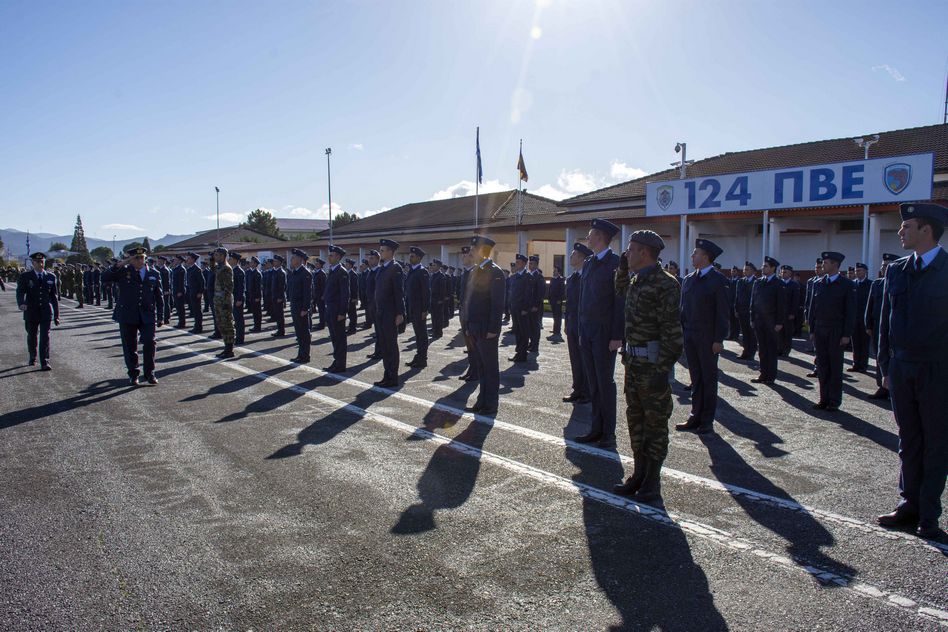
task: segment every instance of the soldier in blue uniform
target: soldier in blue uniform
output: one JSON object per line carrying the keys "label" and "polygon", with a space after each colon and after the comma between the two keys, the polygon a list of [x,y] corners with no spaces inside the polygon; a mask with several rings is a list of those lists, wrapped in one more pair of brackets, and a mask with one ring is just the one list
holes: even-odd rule
{"label": "soldier in blue uniform", "polygon": [[166,256],[159,255],[157,258],[157,264],[156,269],[159,273],[162,285],[163,295],[163,314],[162,312],[163,323],[166,325],[170,324],[171,309],[173,298],[171,287],[171,274],[168,265],[169,260]]}
{"label": "soldier in blue uniform", "polygon": [[273,256],[273,264],[270,275],[270,287],[272,306],[272,315],[276,325],[276,331],[270,336],[275,338],[285,336],[286,275],[286,272],[282,266],[285,262],[285,258],[279,254]]}
{"label": "soldier in blue uniform", "polygon": [[94,299],[93,295],[92,278],[93,269],[92,266],[84,265],[83,268],[83,285],[84,303],[89,305],[93,304]]}
{"label": "soldier in blue uniform", "polygon": [[575,439],[581,443],[598,442],[599,446],[605,448],[615,448],[616,406],[616,387],[614,378],[616,354],[624,338],[624,298],[617,295],[615,287],[615,276],[619,263],[619,255],[613,253],[609,244],[620,228],[607,220],[597,218],[592,221],[586,242],[594,254],[586,259],[581,275],[581,287],[579,315],[580,347],[592,411],[589,432]]}
{"label": "soldier in blue uniform", "polygon": [[[822,258],[817,258],[814,269],[814,275],[807,280],[805,297],[804,301],[805,311],[805,319],[809,322],[809,312],[812,299],[812,295],[813,287],[816,281],[823,277],[823,263]],[[813,370],[806,375],[808,377],[817,377],[816,367],[814,358]],[[810,342],[808,336],[807,341],[810,351],[815,353],[815,350]]]}
{"label": "soldier in blue uniform", "polygon": [[466,321],[467,315],[466,303],[470,300],[469,282],[473,269],[473,256],[469,245],[461,246],[461,257],[462,271],[459,284],[458,303],[458,310],[461,334],[464,336],[468,365],[463,374],[458,378],[462,381],[479,381],[480,372],[478,362],[478,357],[474,338],[467,333]]}
{"label": "soldier in blue uniform", "polygon": [[527,355],[529,346],[530,326],[530,308],[533,303],[532,296],[532,279],[526,272],[528,257],[519,253],[515,256],[515,268],[510,277],[510,308],[515,339],[515,354],[508,360],[517,363],[527,362]]}
{"label": "soldier in blue uniform", "polygon": [[174,257],[174,265],[171,271],[171,288],[177,322],[174,328],[181,329],[186,328],[186,313],[188,301],[187,296],[185,260],[184,256],[179,254]]}
{"label": "soldier in blue uniform", "polygon": [[347,341],[345,329],[345,321],[350,301],[348,271],[339,263],[346,254],[345,250],[338,246],[330,245],[327,256],[330,267],[327,277],[324,299],[326,310],[326,321],[333,350],[333,361],[326,371],[332,373],[344,373],[347,369]]}
{"label": "soldier in blue uniform", "polygon": [[550,304],[553,321],[553,328],[552,333],[547,340],[556,341],[562,341],[562,313],[563,301],[565,297],[565,279],[562,275],[562,271],[559,266],[554,266],[553,275],[550,281],[548,293],[548,299]]}
{"label": "soldier in blue uniform", "polygon": [[717,400],[718,374],[718,359],[728,333],[730,309],[728,304],[727,291],[728,279],[712,264],[724,251],[717,245],[708,239],[697,239],[691,258],[694,271],[684,278],[681,290],[680,317],[683,330],[684,349],[687,359],[692,387],[692,409],[687,421],[676,425],[676,431],[692,431],[702,434],[712,432]]}
{"label": "soldier in blue uniform", "polygon": [[736,265],[731,268],[728,280],[727,292],[729,308],[729,320],[730,322],[728,339],[736,342],[740,342],[740,324],[735,307],[736,299],[737,286],[742,274],[741,269]]}
{"label": "soldier in blue uniform", "polygon": [[586,259],[593,254],[592,250],[580,242],[575,242],[570,255],[570,265],[573,271],[566,282],[565,295],[566,300],[565,313],[565,327],[572,382],[572,389],[570,394],[562,398],[563,403],[585,403],[589,402],[580,347],[579,312],[581,284],[581,271]]}
{"label": "soldier in blue uniform", "polygon": [[864,316],[869,297],[871,282],[868,278],[868,266],[862,262],[856,262],[855,267],[856,312],[857,316],[852,335],[853,363],[846,371],[851,372],[864,372],[868,370],[869,350],[869,337],[864,326]]}
{"label": "soldier in blue uniform", "polygon": [[776,381],[780,338],[786,311],[785,303],[786,299],[782,281],[775,275],[780,263],[772,257],[766,256],[761,268],[762,276],[754,282],[751,299],[751,311],[752,323],[759,348],[760,372],[759,376],[750,380],[755,383],[772,384]]}
{"label": "soldier in blue uniform", "polygon": [[239,252],[229,251],[228,256],[232,267],[233,279],[233,307],[232,311],[234,322],[234,327],[235,333],[234,344],[241,345],[245,343],[245,305],[246,283],[246,261]]}
{"label": "soldier in blue uniform", "polygon": [[405,296],[407,321],[411,324],[415,337],[415,356],[409,364],[426,364],[429,343],[427,329],[427,317],[430,310],[433,319],[440,318],[438,314],[431,309],[431,298],[429,272],[422,266],[421,262],[426,254],[420,247],[412,246],[409,250],[409,269],[405,281]]}
{"label": "soldier in blue uniform", "polygon": [[784,264],[781,268],[781,279],[785,293],[785,312],[783,320],[783,328],[781,332],[779,356],[788,356],[792,350],[793,335],[796,330],[796,321],[798,309],[802,300],[802,293],[800,285],[793,279],[794,267]]}
{"label": "soldier in blue uniform", "polygon": [[915,529],[919,537],[945,542],[947,537],[937,524],[942,511],[941,500],[948,472],[948,426],[945,412],[948,408],[948,305],[948,254],[939,244],[948,220],[948,207],[932,203],[901,204],[902,224],[898,234],[903,248],[914,253],[890,264],[886,273],[879,329],[879,352],[885,386],[890,389],[892,406],[899,433],[899,454],[901,466],[899,481],[901,499],[895,511],[877,518],[882,526]]}
{"label": "soldier in blue uniform", "polygon": [[309,322],[309,312],[312,301],[312,278],[305,264],[309,257],[307,253],[299,249],[294,248],[291,252],[290,263],[290,270],[287,276],[287,295],[290,308],[291,321],[296,339],[298,348],[297,355],[290,361],[303,364],[310,362],[311,338]]}
{"label": "soldier in blue uniform", "polygon": [[431,309],[431,339],[434,340],[442,337],[446,319],[447,304],[449,290],[448,285],[448,280],[442,270],[443,263],[437,259],[433,259],[428,267],[429,278]]}
{"label": "soldier in blue uniform", "polygon": [[367,267],[363,275],[363,284],[365,296],[364,308],[365,316],[365,322],[364,329],[373,329],[375,332],[375,317],[376,313],[375,300],[375,292],[380,260],[380,251],[373,249],[368,254],[366,261]]}
{"label": "soldier in blue uniform", "polygon": [[253,333],[258,333],[262,331],[263,296],[262,294],[263,282],[262,273],[259,268],[260,262],[256,256],[251,256],[250,261],[250,266],[247,271],[245,279],[246,283],[246,298],[252,318],[253,325],[250,331]]}
{"label": "soldier in blue uniform", "polygon": [[479,376],[479,389],[474,404],[466,407],[466,411],[488,416],[495,415],[498,407],[500,382],[498,360],[498,345],[505,300],[505,282],[503,272],[489,257],[496,242],[487,237],[477,235],[471,238],[471,253],[474,265],[465,285],[466,298],[462,305],[464,311],[465,335],[473,339]]}
{"label": "soldier in blue uniform", "polygon": [[[212,308],[212,304],[214,292],[213,276],[213,272],[208,262],[202,263],[202,274],[204,278],[206,290],[204,294],[203,307],[203,312],[210,312],[212,319],[212,323],[214,318],[214,313]],[[213,256],[213,250],[206,255],[209,262]],[[216,331],[216,323],[215,325],[215,333]]]}
{"label": "soldier in blue uniform", "polygon": [[359,290],[359,282],[358,275],[354,269],[355,263],[354,259],[349,258],[344,260],[344,268],[347,273],[349,282],[350,300],[347,312],[348,318],[348,326],[346,330],[346,335],[356,334],[358,314],[357,314]]}
{"label": "soldier in blue uniform", "polygon": [[751,301],[754,285],[757,279],[756,272],[756,267],[751,261],[746,261],[743,270],[743,276],[736,282],[734,309],[740,325],[742,352],[738,359],[753,360],[758,348],[757,338],[752,324],[751,313]]}
{"label": "soldier in blue uniform", "polygon": [[263,263],[263,269],[261,272],[261,286],[263,311],[266,313],[268,320],[273,321],[272,278],[273,260],[272,259],[265,259]]}
{"label": "soldier in blue uniform", "polygon": [[152,386],[158,384],[154,374],[155,364],[155,328],[163,326],[163,296],[160,275],[145,265],[145,248],[136,248],[127,253],[127,258],[108,269],[102,274],[102,279],[115,285],[118,291],[118,301],[112,317],[119,324],[125,362],[131,385],[139,385],[139,360],[138,347],[141,342],[143,354],[142,368],[146,382]]}
{"label": "soldier in blue uniform", "polygon": [[188,263],[186,271],[186,279],[187,295],[190,313],[194,323],[190,333],[203,333],[203,322],[202,301],[205,290],[205,281],[204,276],[198,264],[200,259],[199,255],[193,252],[187,253]]}
{"label": "soldier in blue uniform", "polygon": [[314,258],[313,289],[313,296],[314,304],[318,312],[318,321],[313,330],[319,331],[323,329],[327,326],[326,313],[326,307],[324,299],[325,291],[327,283],[327,274],[325,268],[326,262],[320,257]]}
{"label": "soldier in blue uniform", "polygon": [[[380,387],[390,388],[399,386],[398,375],[399,354],[398,331],[405,319],[404,280],[401,265],[393,260],[399,246],[398,242],[390,239],[381,239],[379,243],[380,265],[375,276],[374,289],[374,299],[376,314],[376,329],[378,336],[378,348],[381,355],[384,369],[383,379],[374,384]],[[426,364],[425,359],[416,356],[416,361],[408,365],[417,368],[423,368]]]}
{"label": "soldier in blue uniform", "polygon": [[843,355],[850,342],[857,316],[855,287],[853,282],[839,272],[840,264],[846,258],[841,253],[829,251],[822,254],[825,275],[814,283],[808,324],[811,340],[816,350],[816,366],[820,389],[819,400],[813,407],[820,410],[837,411],[842,402]]}
{"label": "soldier in blue uniform", "polygon": [[869,296],[863,316],[865,329],[870,341],[870,352],[876,360],[876,367],[875,378],[878,389],[868,398],[873,399],[888,400],[890,396],[888,389],[883,386],[881,367],[881,362],[878,351],[879,321],[880,323],[884,283],[887,269],[890,264],[900,258],[897,254],[885,253],[882,256],[882,264],[877,278],[873,280],[870,289]]}
{"label": "soldier in blue uniform", "polygon": [[59,295],[57,289],[57,280],[54,274],[45,270],[45,253],[35,252],[30,255],[32,262],[32,269],[21,274],[17,281],[16,296],[19,310],[22,311],[27,335],[27,346],[30,366],[36,366],[38,341],[39,359],[43,371],[51,371],[50,358],[50,332],[51,324],[59,325]]}
{"label": "soldier in blue uniform", "polygon": [[527,274],[531,285],[530,294],[532,300],[529,308],[528,321],[529,330],[528,335],[528,352],[538,355],[539,341],[542,328],[542,319],[544,312],[544,302],[546,295],[546,281],[539,267],[540,256],[531,254],[528,261]]}

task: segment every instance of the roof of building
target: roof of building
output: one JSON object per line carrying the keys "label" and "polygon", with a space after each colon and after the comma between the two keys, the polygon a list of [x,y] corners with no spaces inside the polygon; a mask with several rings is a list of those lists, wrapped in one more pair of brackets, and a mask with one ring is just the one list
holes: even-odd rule
{"label": "roof of building", "polygon": [[[686,168],[688,177],[697,177],[858,160],[863,158],[864,150],[855,144],[852,136],[783,146],[726,153],[694,162]],[[948,171],[948,124],[935,125],[899,130],[879,132],[880,141],[871,148],[870,157],[875,158],[931,152],[935,154],[934,171]],[[559,204],[566,207],[580,206],[598,203],[645,198],[646,182],[664,181],[678,178],[679,170],[675,167],[660,172],[563,200]]]}
{"label": "roof of building", "polygon": [[219,243],[250,242],[254,241],[267,242],[272,242],[274,238],[269,235],[247,228],[239,226],[220,228],[219,235],[217,229],[200,232],[193,236],[175,243],[168,245],[167,250],[175,252],[190,249],[215,245]]}
{"label": "roof of building", "polygon": [[278,229],[282,232],[312,232],[317,233],[329,229],[329,219],[323,219],[287,218],[278,218],[276,220]]}

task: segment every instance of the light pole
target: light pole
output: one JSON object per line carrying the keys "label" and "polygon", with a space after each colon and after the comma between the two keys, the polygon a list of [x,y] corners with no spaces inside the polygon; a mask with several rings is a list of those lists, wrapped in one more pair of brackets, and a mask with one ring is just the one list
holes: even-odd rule
{"label": "light pole", "polygon": [[116,236],[117,235],[113,234],[112,243],[112,249],[113,257],[115,257],[115,244]]}
{"label": "light pole", "polygon": [[[685,271],[684,260],[686,255],[687,221],[687,214],[680,214],[679,237],[679,269],[683,272]],[[687,166],[695,162],[686,160],[686,143],[682,142],[677,142],[675,148],[675,152],[681,154],[681,160],[670,165],[673,166],[679,166],[679,175],[680,179],[685,179]]]}
{"label": "light pole", "polygon": [[[868,258],[869,226],[869,205],[864,203],[863,210],[862,252],[862,262],[869,266]],[[869,156],[869,150],[872,145],[878,142],[880,138],[877,133],[870,139],[865,139],[861,137],[853,139],[856,145],[864,149],[864,160],[868,160]]]}
{"label": "light pole", "polygon": [[215,186],[216,198],[216,221],[217,225],[216,234],[217,245],[220,246],[220,233],[219,210],[219,195],[220,191],[219,187]]}
{"label": "light pole", "polygon": [[326,148],[325,153],[327,160],[327,179],[328,201],[329,225],[330,238],[329,242],[330,246],[333,242],[332,208],[331,207],[331,170],[330,157],[332,152],[331,148]]}

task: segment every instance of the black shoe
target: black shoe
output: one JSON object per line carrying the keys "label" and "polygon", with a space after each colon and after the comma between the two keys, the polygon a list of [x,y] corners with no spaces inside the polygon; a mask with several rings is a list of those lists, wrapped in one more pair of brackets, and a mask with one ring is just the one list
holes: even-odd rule
{"label": "black shoe", "polygon": [[812,372],[806,374],[806,377],[813,378],[818,377],[818,373],[816,371],[812,371]]}
{"label": "black shoe", "polygon": [[189,333],[195,334],[199,334],[203,333],[203,330],[201,329],[197,329],[193,328],[189,330],[188,329]]}
{"label": "black shoe", "polygon": [[421,361],[416,361],[411,363],[407,366],[409,366],[412,368],[418,369],[422,369],[427,367],[427,363],[426,360],[419,360]]}
{"label": "black shoe", "polygon": [[365,358],[372,360],[381,360],[382,356],[379,354],[372,353],[374,354],[368,354]]}
{"label": "black shoe", "polygon": [[819,402],[814,404],[810,407],[813,409],[820,410],[824,410],[828,408],[828,404],[824,402]]}
{"label": "black shoe", "polygon": [[846,372],[852,373],[857,372],[861,372],[862,370],[861,368],[854,366],[852,366],[848,368],[847,367]]}
{"label": "black shoe", "polygon": [[141,383],[138,376],[131,376],[129,379],[129,385],[132,386],[137,386]]}
{"label": "black shoe", "polygon": [[578,443],[595,443],[599,441],[602,437],[602,433],[595,433],[591,432],[586,434],[575,437],[573,440]]}
{"label": "black shoe", "polygon": [[30,357],[28,362],[29,366],[35,366],[37,362],[35,357]]}
{"label": "black shoe", "polygon": [[348,369],[345,367],[339,367],[335,365],[332,365],[324,370],[329,373],[334,373],[338,374],[345,373]]}
{"label": "black shoe", "polygon": [[385,379],[374,382],[374,386],[386,388],[397,387],[399,384],[397,379]]}
{"label": "black shoe", "polygon": [[944,542],[948,539],[947,534],[936,525],[931,525],[919,526],[916,533],[917,536],[924,539],[940,542]]}
{"label": "black shoe", "polygon": [[42,362],[41,365],[41,370],[44,371],[51,371],[52,369],[51,365],[47,362]]}
{"label": "black shoe", "polygon": [[319,325],[314,328],[315,331],[320,331],[324,329],[325,329],[325,325]]}
{"label": "black shoe", "polygon": [[582,395],[574,392],[567,396],[562,398],[563,403],[570,403],[575,402],[582,399]]}
{"label": "black shoe", "polygon": [[662,462],[654,459],[648,458],[645,464],[645,475],[640,489],[633,497],[635,501],[655,506],[659,506],[663,503],[661,494],[660,477]]}
{"label": "black shoe", "polygon": [[759,376],[754,378],[750,381],[753,383],[767,383],[768,380],[762,377],[763,376]]}
{"label": "black shoe", "polygon": [[615,485],[613,489],[614,493],[621,495],[632,496],[641,488],[645,475],[645,462],[642,456],[633,453],[633,461],[634,463],[633,472],[624,483]]}
{"label": "black shoe", "polygon": [[176,329],[185,329],[186,327],[186,325],[182,324],[178,324],[173,327]]}
{"label": "black shoe", "polygon": [[693,430],[696,434],[709,434],[713,432],[713,423],[709,422],[707,423],[703,423]]}
{"label": "black shoe", "polygon": [[510,357],[509,356],[508,361],[516,363],[523,363],[527,362],[527,358],[524,356],[515,355],[515,356]]}
{"label": "black shoe", "polygon": [[686,422],[677,424],[675,426],[675,431],[695,431],[702,424],[696,418],[690,417]]}
{"label": "black shoe", "polygon": [[145,376],[145,380],[149,386],[155,386],[158,384],[158,380],[156,378],[152,373],[151,375],[147,375]]}
{"label": "black shoe", "polygon": [[413,358],[413,359],[405,363],[405,366],[412,367],[414,367],[418,360],[417,358]]}
{"label": "black shoe", "polygon": [[471,412],[480,413],[483,408],[483,404],[475,402],[475,404],[470,406],[465,406],[464,410],[467,412]]}
{"label": "black shoe", "polygon": [[251,333],[260,333],[262,332],[262,328],[259,328],[255,327],[248,330]]}
{"label": "black shoe", "polygon": [[918,515],[912,511],[899,508],[888,514],[881,515],[877,517],[877,523],[881,526],[888,528],[905,529],[911,531],[915,531],[919,521]]}
{"label": "black shoe", "polygon": [[869,396],[869,399],[885,400],[889,400],[889,390],[881,387],[876,390],[876,392]]}
{"label": "black shoe", "polygon": [[828,412],[835,412],[839,411],[839,405],[829,404],[828,403],[824,409]]}

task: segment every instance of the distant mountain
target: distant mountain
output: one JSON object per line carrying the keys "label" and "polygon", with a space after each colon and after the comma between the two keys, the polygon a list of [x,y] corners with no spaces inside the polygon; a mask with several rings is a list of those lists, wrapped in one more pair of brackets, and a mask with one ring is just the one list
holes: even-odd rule
{"label": "distant mountain", "polygon": [[[26,239],[27,233],[14,229],[0,229],[0,236],[7,251],[11,257],[20,257],[26,255]],[[56,242],[61,242],[69,246],[72,240],[72,234],[58,236],[47,233],[30,233],[30,248],[32,252],[49,250],[51,245]],[[159,239],[149,239],[152,247],[160,245],[168,246],[179,241],[192,237],[195,233],[189,234],[173,235],[169,234]],[[90,251],[101,246],[112,248],[112,240],[94,238],[87,235],[86,241]],[[142,242],[145,236],[115,241],[115,249],[121,249],[127,244],[133,242]]]}

